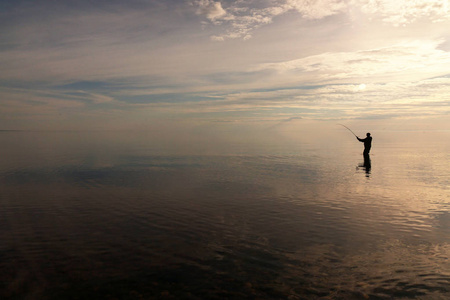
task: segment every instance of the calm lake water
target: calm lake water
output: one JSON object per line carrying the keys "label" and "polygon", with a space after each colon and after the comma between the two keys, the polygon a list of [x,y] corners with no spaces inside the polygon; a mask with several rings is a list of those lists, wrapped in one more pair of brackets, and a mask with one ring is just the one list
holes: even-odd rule
{"label": "calm lake water", "polygon": [[90,132],[0,132],[0,299],[368,299],[414,298],[419,299],[450,299],[450,132],[373,132],[374,141],[371,156],[371,169],[364,165],[361,145],[346,131],[336,130],[337,139],[259,139],[235,140],[223,143],[208,140],[185,142],[181,145],[155,142],[146,133]]}

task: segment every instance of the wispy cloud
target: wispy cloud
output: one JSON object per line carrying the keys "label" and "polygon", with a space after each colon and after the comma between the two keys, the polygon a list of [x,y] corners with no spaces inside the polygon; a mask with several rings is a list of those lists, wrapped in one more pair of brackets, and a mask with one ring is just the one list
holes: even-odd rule
{"label": "wispy cloud", "polygon": [[[294,60],[284,62],[270,63],[263,64],[256,70],[271,69],[277,70],[280,74],[288,72],[293,73],[305,72],[318,73],[320,77],[327,80],[338,79],[359,78],[363,80],[367,79],[371,81],[382,76],[384,81],[387,76],[396,75],[396,80],[415,79],[422,78],[425,76],[430,76],[431,71],[437,74],[444,73],[450,64],[450,53],[439,49],[439,46],[444,40],[420,40],[418,41],[408,41],[387,47],[376,49],[352,52],[343,52],[325,53]],[[426,69],[426,73],[420,72],[414,73],[414,71],[422,71]]]}
{"label": "wispy cloud", "polygon": [[221,2],[209,0],[201,0],[192,2],[198,7],[198,13],[204,15],[213,25],[226,25],[225,33],[212,36],[213,40],[220,41],[237,38],[250,39],[253,31],[264,25],[272,23],[275,18],[289,12],[296,12],[303,18],[309,20],[316,20],[339,14],[351,14],[357,11],[370,19],[377,19],[394,26],[403,26],[424,19],[434,22],[441,22],[450,18],[450,6],[447,0],[418,0],[414,1],[406,0],[393,1],[387,0],[320,0],[316,1],[304,0],[253,1],[226,1],[227,5],[224,9]]}
{"label": "wispy cloud", "polygon": [[201,0],[192,2],[198,6],[198,13],[205,15],[209,21],[216,25],[222,25],[226,24],[229,27],[224,34],[211,36],[213,40],[220,41],[230,38],[240,38],[247,39],[251,38],[252,31],[264,25],[272,23],[275,17],[286,13],[290,11],[295,11],[301,14],[301,16],[307,19],[319,19],[342,12],[346,6],[344,2],[340,0],[322,0],[318,1],[298,0],[270,1],[233,1],[224,9],[220,2],[209,0]]}
{"label": "wispy cloud", "polygon": [[433,22],[441,22],[450,18],[450,7],[447,0],[414,0],[416,1],[402,0],[395,1],[383,0],[374,1],[366,0],[356,0],[349,3],[360,6],[362,11],[362,12],[373,17],[377,16],[385,22],[390,23],[396,26],[403,26],[417,21],[421,19],[427,19]]}
{"label": "wispy cloud", "polygon": [[199,14],[204,15],[208,18],[207,19],[214,22],[218,19],[223,20],[231,18],[234,18],[231,16],[227,16],[227,12],[223,9],[221,3],[219,2],[214,1],[210,0],[198,0],[193,3],[198,7],[197,12]]}

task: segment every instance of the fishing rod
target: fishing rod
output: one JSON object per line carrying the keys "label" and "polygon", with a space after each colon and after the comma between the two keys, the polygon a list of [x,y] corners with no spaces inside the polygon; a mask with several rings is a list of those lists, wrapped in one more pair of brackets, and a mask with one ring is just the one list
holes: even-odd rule
{"label": "fishing rod", "polygon": [[346,126],[342,124],[337,124],[343,126],[344,127],[350,131],[357,139],[358,137],[351,129]]}

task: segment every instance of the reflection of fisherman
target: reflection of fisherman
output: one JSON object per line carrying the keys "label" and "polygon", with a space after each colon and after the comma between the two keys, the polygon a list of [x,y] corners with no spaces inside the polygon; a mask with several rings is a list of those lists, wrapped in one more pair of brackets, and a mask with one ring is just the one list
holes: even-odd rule
{"label": "reflection of fisherman", "polygon": [[366,138],[362,139],[358,137],[356,137],[359,141],[364,143],[364,150],[363,154],[368,156],[371,148],[372,138],[370,133],[367,133],[366,136]]}

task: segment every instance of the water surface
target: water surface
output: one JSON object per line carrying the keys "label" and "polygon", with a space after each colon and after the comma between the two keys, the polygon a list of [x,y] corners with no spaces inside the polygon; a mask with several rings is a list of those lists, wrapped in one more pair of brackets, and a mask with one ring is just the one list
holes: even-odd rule
{"label": "water surface", "polygon": [[276,139],[236,140],[222,144],[214,142],[187,143],[182,146],[155,142],[144,133],[102,132],[0,132],[0,169],[0,290],[2,299],[150,299],[158,298],[191,299],[257,298],[262,299],[386,299],[395,298],[446,299],[450,297],[450,191],[450,141],[448,132],[375,132],[370,169],[362,156],[362,145],[351,138],[340,141]]}

